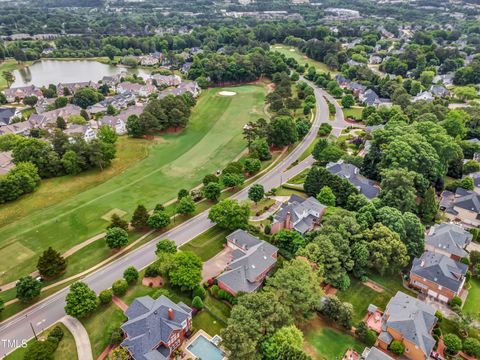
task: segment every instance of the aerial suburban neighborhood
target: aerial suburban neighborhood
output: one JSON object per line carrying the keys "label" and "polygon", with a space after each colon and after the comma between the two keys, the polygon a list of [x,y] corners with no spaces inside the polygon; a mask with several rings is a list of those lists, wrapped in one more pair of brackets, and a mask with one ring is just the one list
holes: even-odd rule
{"label": "aerial suburban neighborhood", "polygon": [[0,358],[8,360],[357,360],[480,360],[480,4],[473,0],[186,0],[0,0],[0,305]]}

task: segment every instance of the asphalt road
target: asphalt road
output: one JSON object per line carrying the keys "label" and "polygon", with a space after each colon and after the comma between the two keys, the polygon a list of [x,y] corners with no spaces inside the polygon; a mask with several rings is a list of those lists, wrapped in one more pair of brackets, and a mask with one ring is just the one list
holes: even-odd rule
{"label": "asphalt road", "polygon": [[[155,252],[156,244],[160,239],[167,238],[174,240],[179,246],[189,241],[214,225],[208,218],[208,211],[205,211],[139,248],[99,269],[82,279],[86,283],[97,293],[111,286],[114,281],[122,278],[123,271],[129,266],[133,266],[138,269],[143,269],[151,263],[156,260]],[[34,336],[33,331],[39,333],[60,320],[65,316],[64,307],[68,288],[67,288],[34,305],[6,321],[0,327],[0,357],[15,350],[15,346],[21,345],[22,340],[29,340]],[[315,94],[317,101],[317,109],[315,118],[310,131],[298,146],[278,164],[256,182],[263,185],[266,191],[279,186],[293,176],[312,165],[314,161],[311,156],[295,166],[290,167],[304,152],[315,139],[319,126],[323,122],[331,122],[328,118],[328,106],[324,98],[326,92],[315,87]],[[248,197],[248,187],[233,196],[236,200],[244,200]],[[338,126],[343,125],[339,117]]]}

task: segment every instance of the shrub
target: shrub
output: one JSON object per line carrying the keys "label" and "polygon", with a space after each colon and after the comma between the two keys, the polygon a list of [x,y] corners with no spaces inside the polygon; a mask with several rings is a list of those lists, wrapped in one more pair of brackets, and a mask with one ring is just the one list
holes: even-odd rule
{"label": "shrub", "polygon": [[480,358],[480,341],[474,338],[467,338],[464,342],[463,346],[463,350],[469,355],[473,356],[477,358]]}
{"label": "shrub", "polygon": [[139,277],[139,274],[135,267],[131,266],[124,271],[123,276],[126,281],[130,284],[132,284],[138,281]]}
{"label": "shrub", "polygon": [[442,323],[441,322],[443,319],[443,315],[438,309],[435,313],[435,315],[437,318],[438,319],[438,323]]}
{"label": "shrub", "polygon": [[43,341],[39,341],[35,340],[32,344],[28,346],[23,359],[26,360],[46,360],[53,359],[53,355],[58,345],[58,341],[55,341],[52,337],[52,340]]}
{"label": "shrub", "polygon": [[64,332],[60,326],[55,326],[50,332],[48,336],[48,340],[49,339],[53,337],[57,339],[58,339],[59,343],[63,338],[64,336]]}
{"label": "shrub", "polygon": [[111,289],[107,289],[105,290],[101,291],[98,297],[101,304],[105,304],[103,305],[110,303],[112,300],[113,293]]}
{"label": "shrub", "polygon": [[326,123],[322,123],[320,126],[317,134],[322,137],[325,136],[329,135],[333,128],[330,124]]}
{"label": "shrub", "polygon": [[198,296],[195,296],[192,301],[192,305],[195,309],[200,310],[203,308],[203,303],[202,299]]}
{"label": "shrub", "polygon": [[264,229],[264,233],[267,235],[271,234],[271,226],[270,224],[266,224]]}
{"label": "shrub", "polygon": [[116,281],[112,284],[112,290],[114,295],[119,296],[121,296],[125,294],[128,288],[128,284],[126,280],[125,279],[121,279]]}
{"label": "shrub", "polygon": [[395,340],[390,344],[389,348],[394,354],[401,355],[405,352],[405,347],[402,342],[398,341],[399,340]]}
{"label": "shrub", "polygon": [[152,264],[145,269],[145,277],[157,277],[159,274],[158,268],[156,265]]}
{"label": "shrub", "polygon": [[152,296],[153,299],[157,299],[163,295],[163,296],[170,297],[171,294],[170,293],[167,289],[159,289],[155,291]]}
{"label": "shrub", "polygon": [[462,301],[460,297],[456,296],[455,297],[454,296],[450,302],[450,306],[453,308],[454,307],[461,307],[462,305]]}
{"label": "shrub", "polygon": [[115,345],[116,345],[120,344],[123,340],[123,331],[120,329],[122,328],[115,328],[111,330],[110,340],[110,344]]}
{"label": "shrub", "polygon": [[192,295],[194,297],[198,297],[202,299],[202,300],[205,299],[206,293],[205,289],[201,286],[198,286],[193,290]]}
{"label": "shrub", "polygon": [[211,292],[212,296],[217,297],[219,296],[219,290],[220,290],[218,286],[217,285],[213,285],[210,289],[210,294]]}
{"label": "shrub", "polygon": [[457,335],[451,333],[446,335],[443,338],[447,353],[451,355],[455,355],[456,354],[460,351],[462,347],[462,343],[460,339]]}

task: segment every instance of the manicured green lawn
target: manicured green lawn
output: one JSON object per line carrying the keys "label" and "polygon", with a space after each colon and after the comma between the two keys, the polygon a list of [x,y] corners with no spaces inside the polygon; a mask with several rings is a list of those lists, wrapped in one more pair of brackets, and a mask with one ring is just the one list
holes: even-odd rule
{"label": "manicured green lawn", "polygon": [[2,62],[0,62],[0,90],[2,90],[8,86],[7,82],[3,76],[3,71],[8,71],[13,72],[18,66],[16,60],[12,59],[7,59],[6,61]]}
{"label": "manicured green lawn", "polygon": [[463,308],[463,311],[472,315],[478,320],[480,320],[480,308],[479,304],[480,300],[480,280],[472,278],[470,281],[471,286],[468,290],[469,293]]}
{"label": "manicured green lawn", "polygon": [[317,318],[308,323],[304,332],[305,340],[305,350],[315,358],[319,358],[327,360],[333,360],[342,359],[343,356],[347,349],[352,348],[361,353],[366,346],[362,344],[349,334],[328,326],[323,320]]}
{"label": "manicured green lawn", "polygon": [[[59,323],[53,326],[59,326],[64,332],[64,336],[54,354],[53,359],[56,360],[62,360],[68,358],[72,360],[77,359],[77,351],[74,337],[66,327],[61,323]],[[34,340],[28,342],[27,348],[20,348],[15,351],[6,357],[5,356],[5,360],[22,360],[28,347],[28,345],[32,344]],[[47,336],[50,330],[48,330],[44,333],[40,334],[40,337]]]}
{"label": "manicured green lawn", "polygon": [[314,66],[318,71],[323,72],[329,72],[333,74],[339,73],[336,71],[331,69],[325,64],[318,61],[312,60],[302,53],[296,48],[288,45],[278,44],[274,44],[276,45],[272,45],[270,49],[273,51],[276,51],[283,54],[288,58],[293,58],[301,65],[308,64],[309,67]]}
{"label": "manicured green lawn", "polygon": [[383,276],[379,274],[369,274],[368,277],[379,284],[384,287],[391,292],[391,296],[393,296],[398,292],[396,291],[401,291],[411,296],[416,297],[415,293],[403,287],[402,278],[400,274],[397,273],[393,274],[384,274]]}
{"label": "manicured green lawn", "polygon": [[185,251],[189,251],[194,253],[200,257],[202,261],[206,261],[214,256],[222,250],[225,243],[225,238],[230,232],[221,228],[217,226],[214,226],[192,240],[186,244],[180,247],[180,250]]}
{"label": "manicured green lawn", "polygon": [[[113,209],[118,208],[128,213],[124,216],[128,220],[138,204],[143,204],[148,208],[152,208],[158,203],[163,203],[175,197],[180,188],[190,189],[199,183],[205,174],[214,172],[236,157],[246,146],[241,130],[244,124],[263,115],[264,87],[257,85],[247,85],[242,87],[209,89],[198,99],[198,103],[193,112],[189,126],[182,133],[164,135],[148,147],[149,152],[147,157],[141,161],[133,160],[134,164],[106,181],[101,181],[95,184],[89,183],[85,189],[81,185],[71,190],[72,195],[66,195],[63,202],[57,191],[63,192],[61,178],[50,180],[61,184],[50,188],[49,196],[56,197],[57,201],[44,207],[37,205],[33,211],[28,209],[31,204],[25,203],[27,210],[20,211],[20,216],[15,216],[15,211],[7,211],[8,220],[0,220],[4,225],[0,230],[0,257],[11,259],[0,264],[0,283],[5,283],[34,270],[38,254],[50,245],[59,251],[63,252],[103,230],[109,222],[100,218]],[[237,92],[237,95],[230,97],[221,96],[217,93],[226,89]],[[0,211],[0,219],[6,216],[2,207]],[[21,208],[24,197],[19,202]]]}
{"label": "manicured green lawn", "polygon": [[265,198],[255,204],[253,200],[250,205],[250,215],[253,216],[257,216],[257,212],[259,215],[266,212],[265,208],[269,208],[274,205],[276,201],[273,199],[269,198]]}
{"label": "manicured green lawn", "polygon": [[364,285],[360,280],[351,277],[351,285],[346,291],[338,291],[337,295],[340,300],[351,303],[354,309],[354,316],[353,321],[354,325],[358,324],[363,319],[367,312],[367,309],[370,304],[374,304],[382,310],[384,310],[392,295],[386,292],[379,293]]}
{"label": "manicured green lawn", "polygon": [[345,118],[349,118],[348,117],[356,119],[361,119],[362,117],[362,115],[363,107],[355,107],[353,108],[349,108],[345,109],[344,107],[343,111]]}
{"label": "manicured green lawn", "polygon": [[89,336],[92,348],[93,357],[97,358],[109,344],[112,330],[118,328],[126,319],[126,317],[120,309],[114,304],[110,303],[109,305],[101,306],[89,317],[81,320]]}
{"label": "manicured green lawn", "polygon": [[206,309],[197,314],[193,318],[193,327],[196,329],[201,329],[207,332],[210,336],[214,336],[220,333],[221,330],[227,326],[220,321],[211,315]]}

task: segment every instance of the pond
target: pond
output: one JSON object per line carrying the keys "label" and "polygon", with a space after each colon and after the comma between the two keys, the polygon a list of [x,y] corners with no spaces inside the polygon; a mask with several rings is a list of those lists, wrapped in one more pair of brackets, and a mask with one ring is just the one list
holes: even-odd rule
{"label": "pond", "polygon": [[101,63],[97,61],[89,60],[41,60],[29,66],[14,71],[15,80],[12,87],[19,87],[33,84],[39,87],[46,86],[51,84],[79,82],[94,81],[99,81],[105,76],[111,76],[124,71],[141,76],[148,75],[149,71],[142,69],[129,69]]}

